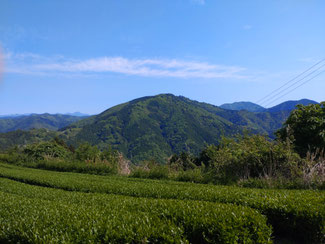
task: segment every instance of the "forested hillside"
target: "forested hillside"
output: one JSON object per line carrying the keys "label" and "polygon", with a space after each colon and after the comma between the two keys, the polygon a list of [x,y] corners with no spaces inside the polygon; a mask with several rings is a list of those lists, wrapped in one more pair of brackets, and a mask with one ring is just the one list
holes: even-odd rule
{"label": "forested hillside", "polygon": [[267,109],[257,104],[250,102],[235,102],[233,103],[228,103],[220,105],[221,108],[231,110],[246,110],[252,112],[262,112],[266,110]]}
{"label": "forested hillside", "polygon": [[179,153],[184,151],[196,154],[207,144],[217,144],[219,140],[222,136],[232,136],[238,133],[242,133],[246,130],[255,133],[264,134],[274,139],[274,132],[282,126],[282,124],[289,115],[290,111],[266,112],[255,113],[243,110],[239,111],[227,110],[210,104],[194,101],[181,96],[175,96],[171,94],[162,94],[156,96],[140,98],[111,108],[98,115],[87,118],[61,129],[62,137],[75,146],[84,141],[86,141],[103,149],[111,146],[115,149],[119,150],[131,160],[135,162],[153,158],[163,161],[173,153]]}
{"label": "forested hillside", "polygon": [[[68,142],[75,145],[82,141],[86,141],[101,148],[110,146],[122,152],[131,160],[136,161],[153,158],[161,160],[165,159],[174,152],[179,153],[183,151],[188,151],[194,153],[198,153],[205,144],[217,143],[221,136],[235,134],[241,132],[240,128],[229,121],[207,110],[188,99],[167,94],[137,99],[127,103],[109,109],[98,115],[76,123],[61,131],[67,138]],[[215,110],[223,110],[214,106]]]}
{"label": "forested hillside", "polygon": [[[84,142],[97,146],[103,150],[111,147],[121,152],[129,159],[135,163],[144,160],[153,159],[163,162],[174,153],[188,152],[196,155],[208,144],[217,144],[222,136],[230,137],[247,131],[256,134],[266,135],[270,138],[274,138],[274,132],[280,128],[290,113],[293,102],[284,103],[264,112],[252,112],[245,110],[227,110],[210,104],[194,101],[184,97],[170,94],[162,94],[156,96],[144,97],[113,107],[97,115],[82,119],[73,116],[63,115],[34,115],[9,119],[0,119],[0,125],[7,130],[13,130],[17,128],[24,130],[32,128],[43,128],[54,130],[61,128],[58,132],[42,130],[22,131],[12,132],[0,135],[1,145],[2,150],[7,149],[15,145],[23,145],[44,140],[48,140],[57,136],[76,147]],[[304,101],[315,103],[309,100]],[[295,100],[295,104],[300,102]]]}
{"label": "forested hillside", "polygon": [[77,116],[57,114],[51,114],[45,113],[47,114],[37,114],[25,115],[13,117],[8,117],[0,118],[0,132],[8,132],[18,130],[23,130],[38,129],[43,128],[51,130],[57,130],[70,124],[77,121],[86,118],[83,116]]}

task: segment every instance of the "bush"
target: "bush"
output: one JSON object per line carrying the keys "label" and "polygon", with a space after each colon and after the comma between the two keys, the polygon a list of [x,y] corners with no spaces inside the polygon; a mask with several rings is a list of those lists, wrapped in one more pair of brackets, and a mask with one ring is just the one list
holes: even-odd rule
{"label": "bush", "polygon": [[[320,191],[304,190],[289,190],[251,189],[243,188],[186,183],[180,182],[134,179],[123,177],[101,177],[93,175],[84,175],[69,173],[48,172],[41,170],[21,168],[21,167],[0,164],[0,178],[9,178],[29,184],[56,188],[73,191],[114,194],[128,196],[138,197],[164,199],[195,200],[202,202],[215,202],[246,206],[255,209],[267,217],[268,221],[273,227],[276,236],[280,236],[289,237],[304,243],[324,243],[325,239],[325,217],[324,192]],[[106,203],[105,207],[111,205]]]}
{"label": "bush", "polygon": [[130,177],[139,178],[159,179],[168,179],[169,177],[169,170],[167,166],[158,164],[156,161],[152,160],[148,161],[144,161],[139,165],[134,167],[130,176]]}
{"label": "bush", "polygon": [[300,156],[291,151],[290,147],[284,143],[268,141],[264,136],[256,135],[246,136],[238,136],[236,139],[222,138],[220,145],[216,146],[212,145],[208,146],[202,152],[198,160],[200,162],[206,165],[207,173],[208,176],[212,181],[227,184],[236,182],[240,180],[252,178],[268,178],[283,177],[293,179],[299,174],[299,169],[301,162]]}
{"label": "bush", "polygon": [[181,171],[177,172],[176,176],[176,180],[181,181],[187,182],[202,183],[206,183],[207,181],[205,178],[205,176],[201,169],[197,168],[198,169],[194,169],[183,171]]}
{"label": "bush", "polygon": [[100,151],[96,146],[92,146],[88,143],[82,143],[75,151],[75,156],[77,160],[83,161],[94,162],[100,160],[101,156],[101,152]]}
{"label": "bush", "polygon": [[[124,160],[123,156],[116,151],[109,149],[102,152],[97,149],[97,147],[90,146],[89,144],[82,144],[74,153],[74,148],[68,146],[61,140],[57,138],[49,142],[44,142],[28,145],[25,149],[13,148],[7,151],[8,152],[0,155],[0,160],[6,163],[35,168],[65,172],[74,172],[105,175],[110,174],[117,174],[119,170],[119,163]],[[123,162],[125,166],[127,162]]]}
{"label": "bush", "polygon": [[23,184],[5,179],[0,179],[0,224],[0,241],[6,243],[87,243],[198,243],[271,243],[271,228],[267,224],[266,217],[251,208],[229,204],[224,204],[207,202],[142,198],[138,198],[108,194],[100,194],[71,192]]}
{"label": "bush", "polygon": [[312,104],[305,106],[301,105],[297,105],[297,109],[293,110],[281,129],[277,131],[277,137],[284,141],[291,140],[293,144],[295,149],[302,157],[306,156],[308,151],[314,153],[318,150],[325,150],[325,125],[324,121],[325,115],[325,102],[321,102],[320,104]]}
{"label": "bush", "polygon": [[50,142],[42,142],[35,144],[28,145],[23,151],[23,153],[30,157],[31,159],[36,160],[42,160],[50,158],[59,158],[64,159],[71,158],[72,154],[71,153],[68,149],[63,146],[58,144],[54,141]]}

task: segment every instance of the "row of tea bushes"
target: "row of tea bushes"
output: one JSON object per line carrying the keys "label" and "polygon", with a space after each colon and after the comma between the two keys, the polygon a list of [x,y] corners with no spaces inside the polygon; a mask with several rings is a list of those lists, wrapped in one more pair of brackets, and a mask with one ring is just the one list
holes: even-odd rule
{"label": "row of tea bushes", "polygon": [[193,201],[158,199],[141,198],[93,193],[69,192],[61,190],[29,185],[2,178],[0,178],[0,242],[25,243],[129,243],[162,243],[271,243],[271,227],[267,225],[267,219],[257,211],[247,207],[199,201]]}
{"label": "row of tea bushes", "polygon": [[89,192],[108,193],[131,196],[164,199],[175,199],[196,200],[212,202],[229,203],[251,207],[266,215],[277,236],[286,236],[309,242],[320,242],[324,241],[325,229],[325,193],[321,191],[301,190],[281,190],[259,189],[250,189],[234,187],[206,185],[168,181],[159,181],[127,178],[123,177],[107,177],[66,173],[49,172],[40,170],[19,168],[14,166],[4,165],[0,165],[0,175],[9,178],[28,183],[73,191]]}

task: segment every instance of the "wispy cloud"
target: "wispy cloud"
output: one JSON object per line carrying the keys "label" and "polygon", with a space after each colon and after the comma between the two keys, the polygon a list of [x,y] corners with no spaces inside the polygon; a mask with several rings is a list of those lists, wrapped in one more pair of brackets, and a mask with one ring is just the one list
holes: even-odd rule
{"label": "wispy cloud", "polygon": [[64,74],[87,75],[93,74],[116,73],[139,76],[150,77],[163,77],[186,78],[233,78],[237,79],[246,78],[244,74],[245,68],[234,66],[229,66],[188,60],[168,59],[142,59],[144,58],[131,59],[123,57],[101,57],[82,60],[68,59],[62,56],[46,57],[30,53],[15,54],[11,53],[6,53],[6,59],[7,66],[5,72],[10,73],[30,74],[39,75],[60,75]]}
{"label": "wispy cloud", "polygon": [[314,57],[304,57],[306,58],[302,58],[298,59],[299,62],[310,63],[315,63],[321,60],[322,59],[318,59]]}
{"label": "wispy cloud", "polygon": [[249,24],[243,26],[244,31],[245,30],[249,30],[253,28],[253,26],[251,25],[247,25]]}
{"label": "wispy cloud", "polygon": [[206,0],[191,0],[191,2],[195,4],[204,5],[206,2]]}

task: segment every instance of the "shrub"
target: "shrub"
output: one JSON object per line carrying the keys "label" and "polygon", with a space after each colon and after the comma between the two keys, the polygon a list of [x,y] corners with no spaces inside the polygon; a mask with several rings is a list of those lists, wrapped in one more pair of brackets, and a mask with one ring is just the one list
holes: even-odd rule
{"label": "shrub", "polygon": [[168,179],[169,177],[169,170],[167,166],[165,165],[161,165],[155,161],[153,160],[149,160],[151,161],[144,161],[140,163],[140,165],[134,167],[130,176],[130,177],[139,178],[159,179]]}
{"label": "shrub", "polygon": [[308,151],[315,153],[318,149],[325,150],[325,125],[324,121],[325,115],[325,102],[321,102],[320,104],[312,104],[305,106],[301,105],[297,105],[297,109],[293,110],[281,129],[277,131],[277,137],[284,141],[290,139],[293,143],[295,149],[302,157],[306,156]]}
{"label": "shrub", "polygon": [[165,199],[194,200],[225,203],[247,206],[257,210],[266,216],[273,228],[277,236],[287,236],[306,243],[323,243],[325,240],[325,200],[324,192],[320,191],[304,190],[276,190],[254,189],[186,183],[180,182],[134,179],[123,177],[102,177],[91,175],[84,175],[69,173],[48,172],[34,169],[28,169],[10,165],[0,165],[0,176],[30,184],[63,189],[70,191],[90,192],[114,194],[137,197]]}
{"label": "shrub", "polygon": [[100,150],[95,146],[92,146],[88,143],[82,143],[75,151],[75,156],[77,160],[83,161],[94,162],[100,160],[101,154]]}
{"label": "shrub", "polygon": [[63,146],[58,144],[54,141],[50,142],[42,142],[35,144],[28,145],[23,151],[23,153],[30,157],[31,159],[38,160],[52,158],[59,158],[66,159],[71,157],[71,153],[68,149]]}
{"label": "shrub", "polygon": [[265,177],[266,178],[280,177],[295,178],[299,173],[299,167],[301,163],[300,157],[289,148],[285,143],[268,141],[264,136],[256,135],[249,136],[245,135],[243,136],[239,136],[235,139],[223,138],[219,146],[209,145],[202,152],[198,160],[206,165],[208,175],[214,182],[229,183],[244,179]]}
{"label": "shrub", "polygon": [[0,241],[6,243],[16,243],[20,242],[33,243],[121,243],[249,243],[271,243],[271,228],[267,224],[266,217],[248,207],[208,202],[142,198],[138,198],[108,194],[102,194],[71,192],[23,184],[6,179],[0,179],[0,231]]}
{"label": "shrub", "polygon": [[204,174],[201,169],[197,168],[198,169],[194,169],[183,171],[181,171],[177,172],[176,176],[176,180],[180,181],[189,182],[202,183],[206,183],[205,175]]}

